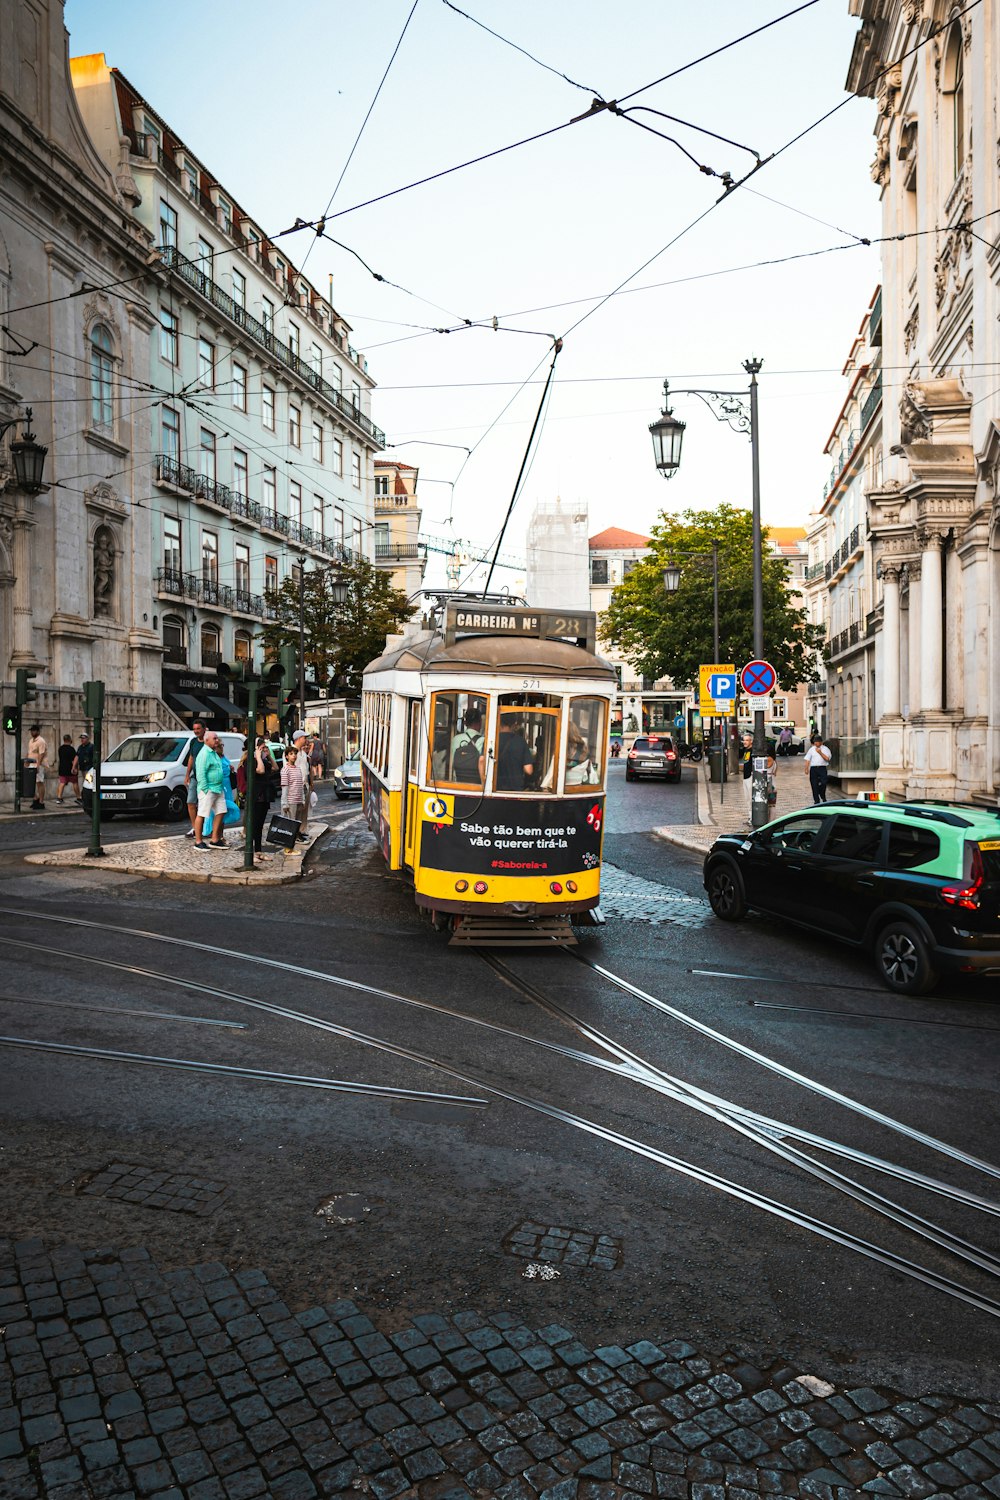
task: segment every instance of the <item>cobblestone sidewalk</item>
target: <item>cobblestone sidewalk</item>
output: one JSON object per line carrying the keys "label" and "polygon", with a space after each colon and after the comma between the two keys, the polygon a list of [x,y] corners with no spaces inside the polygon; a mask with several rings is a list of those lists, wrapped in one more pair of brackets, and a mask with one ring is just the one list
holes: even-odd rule
{"label": "cobblestone sidewalk", "polygon": [[[727,781],[721,795],[719,787],[709,782],[705,768],[700,764],[692,769],[697,778],[698,808],[699,823],[663,826],[654,830],[658,837],[698,853],[706,853],[721,832],[740,832],[749,827],[741,777]],[[771,815],[790,813],[813,803],[808,779],[804,774],[802,758],[797,756],[776,759],[777,804]]]}
{"label": "cobblestone sidewalk", "polygon": [[143,1249],[85,1251],[30,1241],[0,1241],[0,1317],[6,1318],[0,1360],[0,1495],[6,1500],[126,1500],[142,1495],[167,1500],[309,1500],[316,1496],[459,1500],[488,1496],[509,1500],[641,1500],[652,1495],[687,1500],[755,1500],[776,1495],[838,1500],[865,1494],[986,1500],[1000,1495],[1000,1408],[929,1394],[918,1400],[871,1388],[839,1389],[789,1367],[756,1368],[735,1351],[715,1362],[659,1330],[626,1346],[587,1347],[559,1324],[532,1330],[510,1314],[428,1314],[385,1334],[347,1299],[293,1315],[261,1271],[230,1272],[218,1262],[162,1272]]}

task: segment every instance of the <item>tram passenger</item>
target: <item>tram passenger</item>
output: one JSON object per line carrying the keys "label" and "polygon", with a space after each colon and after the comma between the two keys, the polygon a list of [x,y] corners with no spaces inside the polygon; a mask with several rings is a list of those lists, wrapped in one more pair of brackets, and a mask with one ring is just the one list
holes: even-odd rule
{"label": "tram passenger", "polygon": [[523,721],[519,715],[502,712],[500,718],[500,732],[497,752],[496,791],[523,791],[534,771],[534,755],[522,733]]}
{"label": "tram passenger", "polygon": [[588,743],[576,723],[571,718],[568,725],[565,786],[587,784],[592,778],[592,766]]}
{"label": "tram passenger", "polygon": [[473,704],[465,713],[464,728],[453,736],[450,748],[451,778],[454,782],[481,785],[483,780],[484,759],[483,752],[482,711]]}

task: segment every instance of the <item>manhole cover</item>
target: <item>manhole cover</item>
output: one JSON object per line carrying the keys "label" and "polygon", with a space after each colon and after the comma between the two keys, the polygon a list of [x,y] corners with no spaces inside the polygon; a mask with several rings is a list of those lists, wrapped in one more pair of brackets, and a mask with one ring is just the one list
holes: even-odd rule
{"label": "manhole cover", "polygon": [[621,1241],[606,1235],[596,1235],[590,1232],[559,1226],[546,1226],[533,1222],[523,1222],[504,1237],[503,1248],[507,1254],[544,1266],[556,1266],[613,1270],[620,1266],[623,1254]]}
{"label": "manhole cover", "polygon": [[185,1173],[173,1173],[144,1166],[116,1161],[97,1171],[78,1179],[71,1185],[72,1191],[82,1195],[103,1197],[147,1208],[166,1209],[205,1217],[217,1209],[229,1191],[226,1184]]}
{"label": "manhole cover", "polygon": [[320,1201],[315,1210],[315,1215],[332,1225],[345,1225],[361,1221],[366,1215],[370,1214],[377,1203],[368,1199],[363,1193],[347,1192],[333,1195]]}

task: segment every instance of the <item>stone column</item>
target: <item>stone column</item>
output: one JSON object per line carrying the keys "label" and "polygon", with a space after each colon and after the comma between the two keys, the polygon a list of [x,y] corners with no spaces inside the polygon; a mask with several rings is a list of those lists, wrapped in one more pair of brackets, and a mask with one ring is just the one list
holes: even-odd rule
{"label": "stone column", "polygon": [[882,572],[884,589],[883,628],[883,714],[887,717],[898,717],[901,711],[900,694],[900,622],[899,567],[883,565]]}
{"label": "stone column", "polygon": [[907,633],[908,661],[907,677],[904,695],[910,718],[920,710],[920,696],[921,644],[922,639],[921,616],[921,560],[917,558],[907,563],[908,587],[908,629]]}
{"label": "stone column", "polygon": [[943,706],[943,688],[942,553],[943,539],[939,534],[925,533],[922,537],[920,616],[921,620],[920,693],[919,709],[923,712],[941,710]]}
{"label": "stone column", "polygon": [[17,512],[12,519],[13,531],[13,562],[15,575],[13,599],[13,649],[10,660],[14,666],[36,664],[33,636],[33,626],[31,546],[31,532],[36,523],[33,511],[33,499],[22,494],[17,494]]}

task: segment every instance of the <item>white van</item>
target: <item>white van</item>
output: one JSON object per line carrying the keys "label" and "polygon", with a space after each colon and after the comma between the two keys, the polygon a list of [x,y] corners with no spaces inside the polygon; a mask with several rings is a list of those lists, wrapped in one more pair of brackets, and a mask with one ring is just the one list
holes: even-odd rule
{"label": "white van", "polygon": [[[101,767],[101,815],[103,821],[123,812],[138,813],[169,819],[181,819],[186,815],[187,791],[185,784],[186,761],[197,741],[193,733],[168,731],[128,736],[103,760]],[[242,754],[245,738],[242,734],[220,733],[223,753],[229,762],[234,775]],[[85,811],[89,816],[93,805],[94,772],[90,770],[85,777],[81,792]]]}

